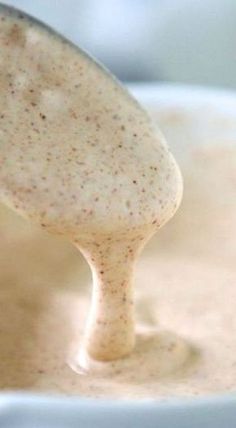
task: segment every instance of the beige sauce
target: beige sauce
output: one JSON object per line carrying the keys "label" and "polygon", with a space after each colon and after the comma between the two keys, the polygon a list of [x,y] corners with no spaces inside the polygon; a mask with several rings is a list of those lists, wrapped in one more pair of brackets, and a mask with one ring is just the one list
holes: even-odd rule
{"label": "beige sauce", "polygon": [[[0,177],[1,200],[21,214],[62,237],[52,236],[19,218],[6,208],[1,207],[0,272],[0,384],[2,389],[19,389],[60,392],[100,397],[163,397],[171,395],[194,395],[235,389],[236,372],[235,257],[236,175],[235,171],[236,151],[223,140],[205,141],[197,131],[205,126],[203,119],[210,111],[196,113],[193,120],[183,113],[159,114],[159,120],[170,140],[172,134],[181,139],[187,129],[187,137],[181,159],[186,189],[183,206],[174,220],[151,241],[138,262],[136,273],[137,340],[134,351],[123,359],[107,362],[130,353],[134,345],[133,265],[145,241],[175,212],[181,196],[181,180],[177,167],[164,142],[142,109],[111,79],[85,56],[66,43],[25,20],[6,16],[4,11],[0,28],[1,58],[1,162]],[[84,331],[91,298],[92,280],[89,269],[75,248],[65,240],[70,240],[80,248],[92,267],[93,277],[92,309],[85,336]],[[197,134],[199,138],[197,146],[190,146]]]}
{"label": "beige sauce", "polygon": [[91,307],[83,342],[83,350],[79,344],[74,354],[74,364],[87,364],[80,355],[80,349],[91,358],[102,361],[114,360],[130,353],[135,346],[135,335],[133,281],[134,264],[144,244],[176,211],[182,197],[182,179],[178,168],[163,138],[138,103],[121,87],[119,83],[80,50],[42,26],[18,13],[10,13],[4,8],[0,8],[0,94],[0,200],[23,216],[53,233],[64,236],[80,249],[90,265],[93,275],[93,290]]}
{"label": "beige sauce", "polygon": [[[235,310],[236,292],[235,250],[236,186],[236,151],[235,147],[236,123],[203,106],[197,111],[163,109],[154,114],[178,155],[185,181],[185,197],[178,213],[168,226],[160,231],[150,242],[140,257],[135,275],[138,336],[136,348],[131,357],[103,366],[96,366],[93,373],[85,375],[74,374],[66,362],[74,355],[73,342],[78,343],[82,336],[90,299],[92,281],[88,267],[72,246],[60,239],[47,235],[4,209],[1,210],[0,269],[0,329],[1,333],[0,350],[0,385],[2,389],[21,389],[41,391],[53,391],[85,396],[104,397],[136,398],[197,395],[235,390],[236,380],[236,314]],[[203,126],[199,132],[199,122]]]}

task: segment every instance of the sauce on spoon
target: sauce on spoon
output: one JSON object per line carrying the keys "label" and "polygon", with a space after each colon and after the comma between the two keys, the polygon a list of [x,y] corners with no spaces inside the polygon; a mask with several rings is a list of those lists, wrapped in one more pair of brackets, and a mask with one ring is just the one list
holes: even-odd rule
{"label": "sauce on spoon", "polygon": [[67,41],[39,23],[21,13],[5,7],[0,7],[0,47],[1,51],[0,70],[0,130],[0,200],[21,214],[51,232],[64,236],[76,245],[88,262],[93,272],[93,291],[91,308],[83,343],[83,350],[95,360],[108,361],[120,358],[130,353],[135,344],[133,289],[133,273],[135,261],[146,242],[176,211],[182,197],[182,179],[175,161],[170,153],[162,136],[141,107],[119,84],[116,80],[84,53]]}

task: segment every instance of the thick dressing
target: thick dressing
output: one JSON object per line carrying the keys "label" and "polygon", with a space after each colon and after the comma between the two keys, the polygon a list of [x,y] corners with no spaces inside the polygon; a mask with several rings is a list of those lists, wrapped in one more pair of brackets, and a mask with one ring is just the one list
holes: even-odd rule
{"label": "thick dressing", "polygon": [[[114,360],[130,353],[135,343],[134,303],[133,298],[133,276],[134,264],[142,248],[155,231],[171,218],[179,205],[182,194],[182,179],[178,168],[163,138],[153,124],[147,114],[131,96],[121,87],[117,81],[91,59],[74,46],[38,23],[19,13],[10,11],[3,7],[0,11],[0,48],[1,52],[0,73],[0,127],[1,134],[0,157],[0,200],[23,216],[53,233],[64,236],[80,249],[90,265],[93,275],[93,288],[91,308],[83,343],[83,363],[85,353],[96,360],[105,361]],[[80,354],[78,350],[75,354],[80,364]]]}
{"label": "thick dressing", "polygon": [[235,117],[231,120],[213,110],[206,104],[196,110],[163,108],[154,114],[176,152],[183,172],[185,184],[185,197],[178,213],[167,227],[163,228],[150,242],[144,250],[137,264],[135,273],[137,336],[136,348],[130,357],[111,363],[97,363],[92,372],[85,375],[77,375],[69,368],[82,337],[90,302],[92,280],[88,267],[75,248],[63,240],[43,232],[6,209],[1,208],[0,271],[0,388],[5,389],[22,389],[47,392],[58,392],[96,397],[143,398],[159,398],[171,396],[198,395],[234,391],[236,383],[236,340],[235,336],[236,320],[235,304],[236,298],[235,248],[236,186],[236,151],[235,147],[236,125]]}
{"label": "thick dressing", "polygon": [[[0,46],[1,50],[0,69],[0,197],[2,202],[33,222],[27,222],[2,205],[0,213],[0,389],[21,389],[39,391],[54,391],[91,397],[157,398],[231,391],[235,389],[236,370],[235,307],[236,292],[235,255],[236,179],[235,118],[231,123],[203,106],[199,111],[164,111],[154,112],[172,145],[177,141],[178,155],[184,175],[186,192],[183,205],[171,224],[150,241],[137,263],[135,271],[137,338],[135,345],[133,279],[134,265],[143,246],[159,227],[173,215],[181,199],[182,183],[178,168],[163,139],[142,109],[110,76],[72,45],[17,12],[8,14],[8,8],[0,8]],[[222,138],[229,128],[234,136],[233,146]],[[75,247],[83,253],[92,270],[92,278],[86,263]],[[221,139],[214,131],[221,124]]]}

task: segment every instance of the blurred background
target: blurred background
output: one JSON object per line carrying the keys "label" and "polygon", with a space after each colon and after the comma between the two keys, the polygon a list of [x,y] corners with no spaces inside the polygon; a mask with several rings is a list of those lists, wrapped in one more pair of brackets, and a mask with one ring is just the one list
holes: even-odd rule
{"label": "blurred background", "polygon": [[22,9],[49,24],[86,50],[106,65],[117,76],[122,80],[135,82],[166,81],[236,88],[236,0],[8,0],[2,2]]}

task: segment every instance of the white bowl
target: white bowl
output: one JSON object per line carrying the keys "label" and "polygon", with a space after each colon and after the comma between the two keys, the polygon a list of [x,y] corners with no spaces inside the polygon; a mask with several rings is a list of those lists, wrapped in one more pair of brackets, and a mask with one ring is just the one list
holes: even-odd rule
{"label": "white bowl", "polygon": [[[236,393],[197,398],[167,399],[160,401],[154,399],[134,401],[88,399],[80,397],[67,398],[23,393],[9,393],[0,395],[0,428],[100,428],[132,428],[216,428],[236,428]],[[169,85],[153,85],[131,86],[130,88],[134,95],[147,107],[182,107],[191,108],[200,106],[204,104],[211,105],[235,119],[236,124],[236,95],[232,92],[205,89],[196,87]]]}

